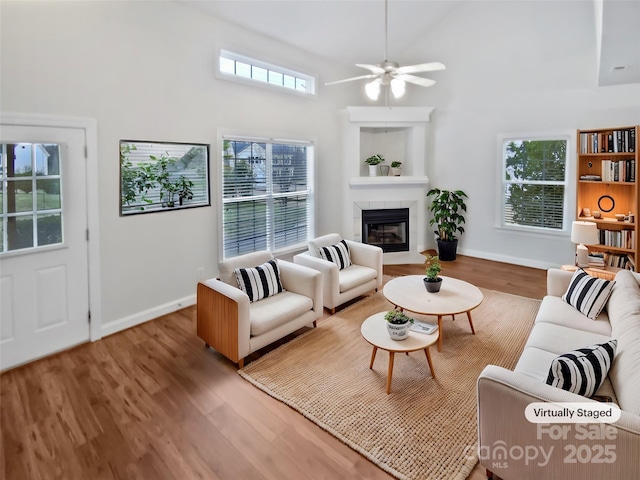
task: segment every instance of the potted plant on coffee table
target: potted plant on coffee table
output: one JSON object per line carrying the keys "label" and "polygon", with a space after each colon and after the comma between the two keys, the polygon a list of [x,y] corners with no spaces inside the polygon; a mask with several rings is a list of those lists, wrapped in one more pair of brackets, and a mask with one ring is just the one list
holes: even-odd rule
{"label": "potted plant on coffee table", "polygon": [[365,162],[369,167],[369,176],[377,176],[378,165],[386,160],[384,158],[381,154],[376,154],[366,159]]}
{"label": "potted plant on coffee table", "polygon": [[398,310],[387,311],[384,318],[387,322],[387,330],[392,340],[403,340],[408,337],[410,328],[414,321],[413,319],[407,316],[402,312]]}
{"label": "potted plant on coffee table", "polygon": [[427,193],[427,197],[433,197],[430,207],[433,217],[429,223],[437,228],[434,232],[437,236],[439,259],[442,261],[451,261],[456,259],[457,244],[458,242],[456,235],[458,233],[462,234],[465,230],[461,225],[465,223],[465,216],[460,212],[466,212],[467,208],[464,199],[468,198],[466,194],[460,190],[451,191],[434,188]]}
{"label": "potted plant on coffee table", "polygon": [[425,288],[426,288],[428,292],[433,293],[439,292],[442,284],[443,279],[439,275],[442,269],[438,256],[431,256],[427,258],[426,276],[424,279]]}

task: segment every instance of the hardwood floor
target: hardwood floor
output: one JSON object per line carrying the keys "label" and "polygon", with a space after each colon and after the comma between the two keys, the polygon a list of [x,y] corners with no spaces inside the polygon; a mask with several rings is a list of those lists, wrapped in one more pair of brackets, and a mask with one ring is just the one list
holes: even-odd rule
{"label": "hardwood floor", "polygon": [[[392,477],[302,416],[254,387],[237,375],[235,366],[211,349],[207,349],[195,333],[195,307],[190,307],[136,327],[4,373],[0,377],[1,425],[0,478],[10,480],[62,478],[67,479],[244,479],[388,479]],[[443,274],[467,280],[479,286],[539,298],[545,293],[545,271],[460,257],[456,262],[445,264]],[[423,266],[386,266],[386,275],[423,274]],[[469,479],[478,480],[485,478],[483,469],[477,466]]]}

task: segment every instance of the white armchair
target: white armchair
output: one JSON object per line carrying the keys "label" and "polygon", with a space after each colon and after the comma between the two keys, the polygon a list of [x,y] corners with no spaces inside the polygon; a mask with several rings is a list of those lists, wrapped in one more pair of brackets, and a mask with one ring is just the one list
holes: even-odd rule
{"label": "white armchair", "polygon": [[383,276],[382,266],[383,250],[378,247],[349,240],[345,240],[349,248],[352,265],[340,270],[336,263],[321,258],[319,251],[320,247],[327,247],[338,243],[343,239],[336,233],[319,237],[309,242],[308,251],[295,255],[293,259],[294,263],[315,269],[322,272],[323,290],[323,305],[334,314],[336,308],[348,301],[372,291],[376,291],[382,286]]}
{"label": "white armchair", "polygon": [[238,268],[253,268],[274,259],[270,252],[260,251],[225,260],[219,264],[219,279],[210,279],[197,285],[197,335],[221,354],[238,364],[241,369],[244,365],[244,358],[253,352],[305,326],[314,326],[323,313],[322,304],[322,280],[320,272],[303,266],[276,259],[284,291],[251,303],[249,297],[238,285],[234,271]]}

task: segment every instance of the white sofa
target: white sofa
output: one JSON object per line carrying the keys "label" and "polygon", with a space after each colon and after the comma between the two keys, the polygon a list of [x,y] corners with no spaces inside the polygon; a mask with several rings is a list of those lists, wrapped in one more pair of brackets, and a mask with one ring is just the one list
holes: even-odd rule
{"label": "white sofa", "polygon": [[219,264],[219,279],[212,279],[199,283],[197,289],[197,334],[206,344],[242,367],[246,356],[305,326],[314,326],[323,313],[322,296],[322,278],[318,271],[286,261],[276,260],[280,274],[281,283],[284,291],[251,303],[248,295],[239,288],[234,272],[235,268],[253,268],[273,259],[272,253],[260,251],[225,260]]}
{"label": "white sofa", "polygon": [[376,291],[382,286],[383,276],[383,250],[379,247],[349,240],[345,240],[349,248],[352,265],[344,269],[340,270],[335,263],[321,258],[318,249],[336,244],[342,240],[341,236],[334,233],[318,237],[308,243],[308,251],[295,255],[293,259],[294,263],[309,267],[321,272],[323,280],[323,305],[333,313],[337,307],[357,297],[372,291]]}
{"label": "white sofa", "polygon": [[[542,302],[522,355],[513,371],[493,365],[486,366],[478,379],[477,388],[479,455],[481,464],[486,467],[488,477],[492,472],[504,479],[640,479],[640,274],[622,270],[615,276],[616,283],[603,312],[593,321],[561,299],[570,284],[573,273],[551,268],[547,276],[547,293]],[[549,429],[530,422],[525,418],[525,407],[532,402],[597,402],[579,395],[545,384],[552,360],[558,356],[578,348],[604,343],[611,339],[617,339],[617,351],[609,373],[596,395],[610,396],[622,411],[620,419],[608,427],[600,425],[577,426],[571,423],[555,424],[557,428]]]}

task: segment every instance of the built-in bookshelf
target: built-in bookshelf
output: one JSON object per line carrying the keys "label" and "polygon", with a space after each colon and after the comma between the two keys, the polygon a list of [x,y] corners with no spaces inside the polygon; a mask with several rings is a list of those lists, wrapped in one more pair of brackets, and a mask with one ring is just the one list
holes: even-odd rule
{"label": "built-in bookshelf", "polygon": [[599,230],[599,244],[588,246],[592,255],[604,258],[605,265],[639,271],[638,224],[638,214],[640,209],[639,186],[637,171],[638,161],[638,126],[585,130],[577,130],[577,219],[596,222]]}

